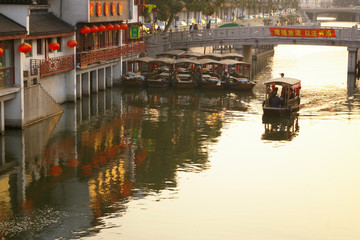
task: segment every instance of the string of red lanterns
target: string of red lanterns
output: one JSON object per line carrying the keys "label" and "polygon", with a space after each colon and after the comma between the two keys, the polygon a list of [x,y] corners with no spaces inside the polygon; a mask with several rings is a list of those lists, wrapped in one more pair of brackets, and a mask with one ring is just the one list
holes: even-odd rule
{"label": "string of red lanterns", "polygon": [[98,32],[98,27],[94,25],[90,28],[91,31],[89,32],[94,33]]}
{"label": "string of red lanterns", "polygon": [[94,25],[91,27],[85,26],[80,29],[80,33],[85,34],[91,33],[102,32],[106,30],[107,31],[111,31],[124,30],[128,28],[128,25],[124,23],[119,24],[115,23],[116,24],[108,24],[105,26],[102,24],[98,26]]}

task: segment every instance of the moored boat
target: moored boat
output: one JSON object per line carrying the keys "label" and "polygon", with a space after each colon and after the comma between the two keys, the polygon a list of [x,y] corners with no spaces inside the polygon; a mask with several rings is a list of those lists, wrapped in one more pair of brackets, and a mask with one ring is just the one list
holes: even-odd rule
{"label": "moored boat", "polygon": [[229,59],[224,59],[226,60],[221,60],[220,63],[224,65],[224,69],[225,73],[223,75],[225,76],[227,88],[231,89],[232,90],[252,90],[256,83],[250,80],[250,76],[251,70],[250,72],[251,65],[247,63],[240,61]]}
{"label": "moored boat", "polygon": [[175,60],[171,58],[157,58],[151,61],[150,62],[150,72],[146,80],[147,86],[148,87],[164,88],[170,86],[172,79],[173,65],[175,62]]}
{"label": "moored boat", "polygon": [[149,73],[149,63],[155,59],[151,57],[142,57],[130,62],[129,63],[128,68],[129,68],[127,72],[123,77],[123,84],[124,86],[133,87],[138,87],[145,86],[146,80],[146,78]]}
{"label": "moored boat", "polygon": [[173,85],[175,88],[182,89],[192,89],[196,87],[197,86],[197,82],[195,80],[194,76],[194,72],[196,61],[194,60],[189,59],[185,58],[180,58],[175,61],[175,71],[173,81]]}
{"label": "moored boat", "polygon": [[221,70],[222,65],[219,61],[212,59],[201,59],[196,62],[197,66],[195,70],[196,73],[195,76],[201,88],[215,90],[224,90],[226,85],[226,83],[224,80],[222,73],[222,68]]}

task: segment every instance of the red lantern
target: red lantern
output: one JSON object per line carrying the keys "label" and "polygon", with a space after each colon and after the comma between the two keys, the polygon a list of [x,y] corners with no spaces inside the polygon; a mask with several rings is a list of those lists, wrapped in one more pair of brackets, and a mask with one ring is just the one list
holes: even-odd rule
{"label": "red lantern", "polygon": [[77,41],[73,40],[69,40],[67,43],[67,46],[71,48],[73,48],[77,46]]}
{"label": "red lantern", "polygon": [[2,56],[4,51],[2,50],[4,49],[0,48],[0,56]]}
{"label": "red lantern", "polygon": [[19,45],[18,50],[21,52],[26,54],[27,53],[31,51],[31,45],[27,43],[22,43],[24,44]]}
{"label": "red lantern", "polygon": [[80,31],[82,34],[86,34],[90,32],[91,30],[89,27],[85,26],[83,27],[82,27]]}
{"label": "red lantern", "polygon": [[114,26],[112,24],[108,24],[106,27],[106,31],[107,30],[109,31],[114,30]]}
{"label": "red lantern", "polygon": [[144,8],[146,7],[146,4],[143,4],[141,5],[143,9]]}
{"label": "red lantern", "polygon": [[60,47],[60,46],[57,42],[53,42],[49,44],[49,48],[54,51],[59,49]]}
{"label": "red lantern", "polygon": [[128,28],[127,24],[121,24],[120,26],[120,30],[121,28],[123,30]]}
{"label": "red lantern", "polygon": [[112,30],[116,30],[114,31],[119,30],[120,30],[121,26],[118,24],[114,24],[114,29]]}
{"label": "red lantern", "polygon": [[98,32],[98,27],[94,25],[90,28],[90,31],[93,33]]}
{"label": "red lantern", "polygon": [[98,27],[98,31],[101,32],[105,31],[106,29],[107,28],[103,25],[101,25]]}

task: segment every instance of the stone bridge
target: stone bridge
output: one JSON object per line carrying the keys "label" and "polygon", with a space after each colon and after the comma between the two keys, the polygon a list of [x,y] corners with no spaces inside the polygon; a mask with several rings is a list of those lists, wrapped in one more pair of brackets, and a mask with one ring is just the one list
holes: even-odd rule
{"label": "stone bridge", "polygon": [[[349,54],[348,63],[348,72],[353,74],[356,70],[356,66],[358,54],[358,49],[360,45],[360,32],[356,26],[349,28],[334,28],[315,26],[289,26],[285,27],[267,26],[258,26],[238,27],[220,28],[204,29],[191,32],[189,31],[176,31],[165,33],[160,33],[152,35],[146,39],[147,50],[150,56],[164,51],[176,49],[182,49],[186,50],[195,47],[201,47],[227,45],[231,45],[235,47],[239,46],[243,49],[266,45],[293,44],[311,45],[332,46],[342,46],[347,47]],[[243,52],[246,60],[246,52],[252,52],[251,51]]]}

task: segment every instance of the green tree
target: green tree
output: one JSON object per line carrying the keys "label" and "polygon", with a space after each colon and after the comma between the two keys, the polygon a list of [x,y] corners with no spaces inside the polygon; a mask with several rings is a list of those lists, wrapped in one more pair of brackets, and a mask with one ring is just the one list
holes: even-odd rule
{"label": "green tree", "polygon": [[154,4],[157,6],[156,7],[153,11],[153,12],[155,16],[155,20],[165,21],[166,22],[165,31],[167,31],[171,25],[172,22],[177,13],[181,12],[184,7],[184,2],[179,0],[149,0],[145,2],[148,4]]}
{"label": "green tree", "polygon": [[185,0],[185,7],[190,11],[198,12],[202,12],[205,16],[209,16],[211,15],[220,8],[225,1],[226,0]]}
{"label": "green tree", "polygon": [[347,7],[359,5],[359,1],[357,0],[333,0],[333,6],[338,7]]}

